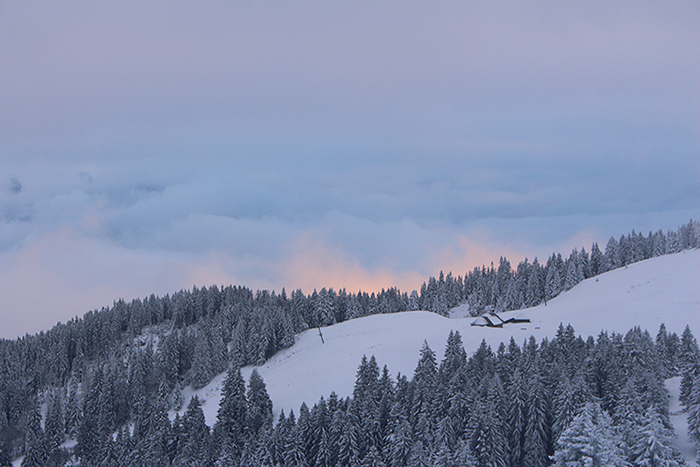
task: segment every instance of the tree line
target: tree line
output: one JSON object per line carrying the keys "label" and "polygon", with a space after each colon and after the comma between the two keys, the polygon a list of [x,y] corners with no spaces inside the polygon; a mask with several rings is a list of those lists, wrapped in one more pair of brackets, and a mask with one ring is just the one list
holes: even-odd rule
{"label": "tree line", "polygon": [[105,408],[105,375],[99,368],[89,375],[83,415],[75,428],[77,443],[72,452],[57,447],[63,438],[60,398],[51,401],[44,430],[39,423],[40,413],[36,407],[28,432],[31,444],[22,465],[141,466],[400,466],[529,467],[552,466],[683,466],[685,462],[672,443],[674,433],[669,417],[669,397],[663,381],[670,376],[682,375],[681,399],[688,413],[691,437],[700,445],[700,350],[688,326],[680,337],[661,327],[655,338],[637,326],[624,335],[601,333],[597,338],[576,336],[574,328],[561,325],[554,339],[537,342],[533,336],[520,345],[513,340],[494,351],[484,340],[471,357],[465,352],[459,332],[450,332],[441,361],[425,342],[412,378],[399,374],[393,378],[385,365],[381,371],[375,357],[362,357],[352,395],[343,399],[332,393],[309,408],[304,402],[297,412],[281,413],[274,424],[272,406],[262,377],[254,370],[246,387],[239,368],[232,365],[227,374],[215,425],[206,425],[200,401],[193,397],[182,417],[177,414],[172,422],[167,415],[168,400],[162,395],[147,404],[131,425],[113,425]]}

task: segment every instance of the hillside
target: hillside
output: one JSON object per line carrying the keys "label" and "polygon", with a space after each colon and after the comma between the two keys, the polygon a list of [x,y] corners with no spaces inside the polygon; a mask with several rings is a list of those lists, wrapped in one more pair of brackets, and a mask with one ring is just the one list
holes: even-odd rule
{"label": "hillside", "polygon": [[[573,325],[575,333],[583,336],[596,335],[603,331],[625,334],[634,326],[649,330],[654,337],[661,323],[665,323],[669,333],[681,334],[687,325],[696,330],[700,328],[700,250],[696,249],[639,262],[583,281],[568,291],[551,300],[546,305],[500,314],[505,320],[510,316],[526,317],[531,321],[524,324],[510,324],[500,329],[470,326],[474,318],[468,317],[468,310],[463,306],[452,309],[449,318],[431,312],[415,311],[374,315],[350,320],[331,326],[321,328],[323,342],[316,327],[297,335],[293,346],[278,352],[257,370],[264,379],[274,406],[271,412],[268,406],[270,423],[283,410],[288,414],[292,409],[301,417],[296,429],[291,418],[274,428],[275,436],[282,436],[284,430],[293,429],[287,434],[292,437],[282,443],[283,451],[276,453],[278,462],[281,456],[296,455],[293,446],[300,446],[300,428],[311,419],[319,426],[329,428],[330,418],[319,417],[317,401],[333,392],[342,397],[353,395],[358,366],[363,356],[374,355],[380,367],[386,364],[395,381],[398,373],[413,377],[421,348],[427,341],[440,361],[450,331],[459,330],[467,354],[473,355],[483,339],[494,349],[501,343],[514,338],[517,344],[522,344],[533,335],[538,341],[555,336],[560,323]],[[103,436],[87,455],[124,460],[131,457],[140,458],[160,449],[169,449],[170,462],[175,462],[173,455],[186,465],[193,459],[187,438],[181,438],[182,430],[187,430],[188,436],[203,432],[202,444],[210,438],[205,423],[212,427],[216,422],[219,403],[222,399],[222,387],[227,374],[222,373],[215,376],[208,385],[195,391],[191,386],[185,387],[182,394],[184,403],[180,420],[170,426],[166,415],[167,405],[163,399],[150,403],[151,416],[128,424],[133,433],[126,433],[122,426],[114,439],[114,432],[104,430],[89,438],[91,425],[87,422],[77,425],[79,436],[62,444],[67,448],[73,446],[79,450],[81,435],[84,444]],[[614,355],[606,352],[614,340],[598,339],[595,345],[581,345],[575,349],[576,338],[563,336],[551,345],[563,366],[559,375],[575,380],[578,368],[587,367],[589,361],[599,365],[603,373],[596,373],[596,384],[617,381],[628,391],[630,401],[642,396],[648,405],[652,400],[662,410],[667,405],[654,395],[665,397],[666,392],[660,389],[644,392],[628,384],[640,384],[639,388],[662,388],[663,380],[657,366],[651,372],[645,371],[644,362],[655,361],[654,365],[665,365],[655,360],[653,339],[636,332],[613,345],[622,351]],[[517,445],[510,451],[496,454],[485,444],[481,444],[476,425],[465,425],[489,416],[497,408],[488,406],[505,397],[505,393],[494,393],[501,384],[497,375],[490,376],[483,366],[478,374],[460,373],[469,382],[449,378],[445,379],[459,392],[464,388],[479,388],[479,394],[462,394],[455,404],[463,397],[476,397],[475,402],[460,406],[472,417],[452,420],[445,414],[441,420],[424,421],[434,426],[448,424],[460,433],[469,433],[468,439],[460,439],[457,445],[448,448],[446,444],[438,450],[427,441],[430,451],[422,451],[418,441],[410,441],[410,451],[402,451],[405,456],[439,456],[443,454],[451,458],[466,460],[472,448],[484,455],[497,456],[523,455],[529,448]],[[577,396],[573,393],[556,393],[560,389],[564,390],[569,380],[562,380],[554,387],[547,389],[537,381],[544,375],[537,352],[537,346],[522,345],[522,357],[516,356],[521,352],[517,345],[509,348],[502,361],[513,358],[517,365],[529,365],[528,374],[517,370],[512,373],[514,378],[503,389],[514,394],[519,391],[531,398],[565,397],[563,401],[574,401]],[[93,422],[99,419],[94,414],[102,414],[103,403],[116,403],[119,399],[104,397],[105,392],[94,389],[102,382],[99,371],[93,378],[83,398],[86,407],[83,411]],[[681,432],[685,430],[684,415],[678,408],[679,377],[665,382],[672,395],[671,420]],[[695,447],[683,433],[675,442],[659,424],[652,433],[672,442],[688,461],[694,457]],[[356,417],[346,419],[340,432],[336,425],[334,437],[357,429],[353,420],[362,420],[359,413],[351,414],[352,403],[349,407],[337,406],[337,398],[332,409],[335,417]],[[30,433],[42,433],[41,421],[49,434],[54,432],[47,427],[56,420],[49,401],[49,407],[44,404],[31,420],[35,424]],[[271,449],[271,437],[268,441],[252,438],[245,445],[249,456],[263,455],[263,451]],[[539,457],[544,463],[548,452],[554,452],[554,441],[572,421],[568,419],[564,425],[560,425],[552,440],[548,441],[537,448]],[[605,394],[579,381],[576,386],[586,400],[603,400]],[[399,420],[412,403],[410,399],[399,399],[397,394],[395,421]],[[498,358],[485,356],[490,352],[482,349],[473,359],[483,362],[490,360],[493,365]],[[467,366],[466,355],[459,357],[453,348],[451,363]],[[404,426],[416,431],[415,436],[429,436],[426,426],[411,428],[404,419]],[[649,423],[656,423],[661,412],[652,411],[643,413]],[[168,448],[167,441],[175,433],[180,433],[177,439],[184,444]],[[637,442],[642,440],[642,427],[635,425],[635,431],[629,432]],[[586,416],[591,416],[601,407],[595,403],[586,405]],[[248,381],[255,367],[249,366],[242,369],[242,376]],[[423,375],[429,366],[424,358],[431,353],[425,350],[421,364]],[[552,412],[552,417],[568,416],[562,407]],[[228,455],[241,456],[244,452],[222,451],[220,459]],[[378,451],[373,454],[356,451],[355,458],[378,455]],[[313,408],[311,412],[298,410],[302,402]],[[200,405],[188,403],[195,394],[199,396]],[[39,451],[30,447],[26,452],[37,458]],[[390,432],[379,433],[376,439],[384,441]],[[698,349],[693,338],[687,339],[684,333],[685,342]],[[365,366],[364,381],[372,381],[367,372],[372,370]],[[504,437],[509,431],[505,428],[496,428]],[[363,439],[361,446],[368,446],[372,438]],[[488,426],[499,427],[498,422],[490,419]],[[23,457],[14,460],[14,466],[23,463]],[[619,450],[613,442],[605,449]],[[537,404],[536,399],[527,399],[527,405]],[[482,460],[480,465],[491,465],[492,460]],[[388,450],[383,456],[393,456],[393,448]],[[386,430],[397,429],[398,425],[387,425]],[[307,457],[312,460],[316,454],[311,450]],[[58,450],[59,455],[65,458],[67,451]],[[358,398],[358,411],[365,402]],[[495,396],[484,399],[484,391]],[[314,446],[318,441],[308,441],[307,446]],[[142,434],[144,429],[150,430],[148,437]],[[149,348],[145,347],[146,352],[137,355],[148,355]],[[175,418],[175,413],[170,411],[171,420]],[[433,372],[438,369],[433,360]],[[392,391],[384,393],[391,398]],[[255,453],[249,451],[257,445]],[[416,382],[417,388],[424,383]],[[65,414],[72,413],[68,407]]]}
{"label": "hillside", "polygon": [[[392,375],[400,373],[412,376],[424,339],[441,358],[450,329],[461,332],[466,351],[471,355],[484,338],[495,349],[500,342],[507,342],[513,336],[519,344],[532,335],[539,339],[554,336],[560,323],[573,325],[577,334],[596,336],[602,331],[625,333],[636,325],[655,335],[661,323],[665,323],[669,331],[680,334],[687,324],[697,333],[700,328],[700,251],[696,249],[639,262],[584,281],[544,305],[510,313],[526,315],[532,323],[506,326],[502,329],[472,327],[472,318],[445,318],[434,313],[419,311],[371,316],[348,321],[322,329],[325,344],[321,343],[318,330],[313,329],[300,334],[292,347],[278,353],[257,370],[266,382],[276,415],[283,409],[288,413],[290,409],[297,411],[301,403],[313,404],[322,396],[327,397],[333,390],[341,397],[351,395],[358,365],[363,355],[375,355],[380,366],[387,365]],[[226,374],[220,374],[207,386],[197,391],[185,390],[185,400],[196,392],[202,400],[207,423],[213,426],[221,394],[221,386]],[[247,380],[254,367],[245,367],[242,373]]]}

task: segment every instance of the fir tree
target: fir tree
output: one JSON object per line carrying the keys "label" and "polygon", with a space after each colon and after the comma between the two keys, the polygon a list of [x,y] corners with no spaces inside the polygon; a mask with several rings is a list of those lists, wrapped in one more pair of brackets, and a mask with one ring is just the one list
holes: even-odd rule
{"label": "fir tree", "polygon": [[676,355],[678,351],[679,342],[678,337],[675,333],[669,334],[664,323],[662,323],[657,334],[655,343],[658,359],[662,366],[662,371],[665,378],[670,378],[677,375],[678,369],[676,359]]}
{"label": "fir tree", "polygon": [[482,403],[478,403],[473,412],[473,416],[470,429],[471,437],[470,449],[473,454],[478,467],[506,467],[506,441],[503,435],[497,409],[491,404],[486,405]]}
{"label": "fir tree", "polygon": [[284,466],[297,467],[307,467],[308,465],[305,453],[305,444],[302,435],[298,426],[292,430],[290,440],[285,450],[284,461]]}
{"label": "fir tree", "polygon": [[186,439],[179,458],[179,463],[183,462],[190,466],[203,467],[208,465],[209,429],[205,422],[204,414],[201,407],[198,397],[194,396],[190,401],[183,420],[183,426],[186,435]]}
{"label": "fir tree", "polygon": [[618,244],[615,238],[611,236],[607,244],[605,249],[604,260],[605,264],[603,272],[615,269],[619,267],[623,266],[621,259],[620,260],[619,248]]}
{"label": "fir tree", "polygon": [[437,366],[434,352],[429,347],[426,340],[420,352],[420,358],[414,373],[413,383],[413,398],[411,408],[411,419],[415,423],[423,416],[428,423],[427,430],[432,430],[431,421],[433,415],[433,401],[435,400],[437,385]]}
{"label": "fir tree", "polygon": [[679,452],[673,447],[672,443],[674,436],[673,431],[665,426],[661,417],[652,406],[645,411],[642,421],[642,425],[638,431],[635,444],[631,446],[630,453],[630,459],[633,466],[648,467],[673,467],[684,466],[685,462]]}
{"label": "fir tree", "polygon": [[596,276],[604,272],[605,272],[604,265],[604,260],[603,255],[597,243],[593,243],[591,250],[590,261],[590,273],[591,277]]}
{"label": "fir tree", "polygon": [[103,375],[102,369],[98,368],[91,380],[89,389],[85,398],[84,408],[80,426],[79,425],[76,450],[81,459],[87,463],[92,462],[98,451],[104,431],[98,424],[99,419],[100,407],[99,402],[102,391]]}
{"label": "fir tree", "polygon": [[627,445],[631,446],[635,444],[638,432],[643,422],[644,407],[637,391],[635,382],[633,378],[628,378],[623,387],[613,416],[613,420],[623,439]]}
{"label": "fir tree", "polygon": [[688,399],[695,378],[700,376],[700,351],[696,340],[689,326],[686,326],[681,337],[681,341],[678,353],[679,369],[682,376],[681,385],[681,390],[679,398],[684,407],[687,403]]}
{"label": "fir tree", "polygon": [[540,266],[536,258],[529,270],[526,289],[525,300],[526,306],[531,307],[538,305],[542,300],[542,291],[543,289],[540,276],[541,275]]}
{"label": "fir tree", "polygon": [[700,377],[696,377],[693,384],[687,400],[687,408],[688,434],[691,439],[695,441],[699,448],[698,452],[699,452],[698,456],[700,457]]}
{"label": "fir tree", "polygon": [[396,403],[392,408],[390,418],[390,422],[385,446],[388,453],[387,462],[390,467],[398,467],[406,465],[410,456],[412,443],[412,430],[401,408],[400,404]]}
{"label": "fir tree", "polygon": [[353,392],[354,406],[360,410],[363,415],[368,415],[373,413],[375,409],[375,404],[378,398],[378,386],[379,370],[374,355],[368,361],[364,354],[356,376],[356,380]]}
{"label": "fir tree", "polygon": [[562,434],[557,442],[552,465],[556,467],[586,467],[593,466],[620,467],[628,465],[623,451],[620,446],[622,442],[614,431],[609,417],[600,407],[598,403],[587,403],[566,430]]}
{"label": "fir tree", "polygon": [[557,267],[553,265],[553,266],[547,268],[547,273],[545,283],[545,299],[550,300],[555,297],[560,293],[560,275],[559,271]]}
{"label": "fir tree", "polygon": [[222,393],[222,397],[217,414],[217,422],[214,428],[214,432],[218,442],[223,445],[227,443],[233,451],[235,456],[240,456],[245,443],[247,432],[247,402],[245,392],[245,384],[238,367],[233,367],[229,370],[225,380]]}
{"label": "fir tree", "polygon": [[212,349],[204,333],[200,331],[196,339],[195,349],[192,363],[192,367],[186,381],[196,389],[202,388],[208,384],[214,374]]}
{"label": "fir tree", "polygon": [[560,379],[554,398],[554,420],[552,426],[552,437],[555,442],[564,430],[568,427],[571,422],[580,408],[575,400],[574,389],[572,384],[567,376],[563,375]]}
{"label": "fir tree", "polygon": [[510,385],[509,398],[510,402],[508,418],[507,431],[509,465],[512,467],[518,467],[523,465],[523,459],[525,440],[525,436],[527,425],[527,394],[525,382],[520,371],[516,371],[516,373],[513,377]]}
{"label": "fir tree", "polygon": [[463,345],[462,339],[459,331],[450,331],[445,351],[444,357],[439,368],[439,378],[443,384],[447,385],[457,375],[458,375],[467,362],[467,355]]}
{"label": "fir tree", "polygon": [[570,261],[567,267],[564,283],[564,290],[570,290],[579,282],[578,278],[578,274],[577,267],[574,261]]}
{"label": "fir tree", "polygon": [[246,398],[247,410],[247,427],[251,436],[256,437],[261,429],[269,429],[272,425],[272,403],[267,392],[265,384],[262,378],[255,368],[250,377],[248,390]]}
{"label": "fir tree", "polygon": [[48,452],[50,453],[57,449],[65,440],[65,425],[60,398],[56,395],[50,395],[48,405],[45,425],[46,445]]}
{"label": "fir tree", "polygon": [[25,456],[21,464],[22,467],[42,467],[45,465],[48,455],[44,439],[44,434],[41,425],[41,414],[39,404],[35,403],[28,415],[27,424],[27,428],[25,434]]}
{"label": "fir tree", "polygon": [[308,407],[304,402],[300,407],[299,417],[297,425],[298,430],[297,433],[306,464],[313,465],[313,452],[312,452],[314,440],[313,428],[310,419],[310,413]]}
{"label": "fir tree", "polygon": [[344,418],[342,425],[342,430],[338,442],[338,464],[341,466],[355,466],[359,464],[360,450],[358,444],[358,432],[356,426],[351,417],[348,416]]}
{"label": "fir tree", "polygon": [[526,428],[523,448],[524,452],[523,460],[525,465],[532,467],[543,467],[548,465],[549,435],[547,399],[547,394],[539,376],[536,372],[532,376],[528,385],[528,407],[527,424]]}

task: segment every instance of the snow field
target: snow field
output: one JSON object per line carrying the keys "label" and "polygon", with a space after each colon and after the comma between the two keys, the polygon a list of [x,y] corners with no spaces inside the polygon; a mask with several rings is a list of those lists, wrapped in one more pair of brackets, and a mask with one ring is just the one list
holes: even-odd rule
{"label": "snow field", "polygon": [[[473,353],[484,338],[495,350],[501,342],[508,342],[512,336],[520,344],[532,335],[538,340],[554,336],[560,323],[571,323],[577,334],[597,336],[601,331],[625,333],[635,325],[647,330],[655,336],[661,323],[665,323],[668,331],[681,334],[686,325],[690,325],[696,335],[700,335],[700,250],[689,250],[677,254],[662,256],[630,265],[587,280],[543,305],[508,313],[521,314],[531,319],[531,323],[506,325],[503,329],[471,327],[472,318],[449,319],[430,312],[418,311],[369,316],[322,328],[325,344],[321,343],[317,328],[298,334],[295,345],[278,353],[257,370],[263,378],[274,405],[275,419],[283,409],[287,415],[291,409],[297,414],[302,401],[311,406],[334,391],[341,397],[352,395],[357,369],[363,356],[375,356],[380,367],[387,365],[393,378],[399,373],[411,377],[418,361],[420,348],[426,340],[441,360],[450,330],[459,330],[468,354]],[[208,386],[196,391],[187,387],[183,394],[183,413],[191,396],[197,394],[202,402],[207,422],[211,427],[215,422],[225,373],[217,376]],[[243,376],[247,381],[254,367],[242,368]]]}

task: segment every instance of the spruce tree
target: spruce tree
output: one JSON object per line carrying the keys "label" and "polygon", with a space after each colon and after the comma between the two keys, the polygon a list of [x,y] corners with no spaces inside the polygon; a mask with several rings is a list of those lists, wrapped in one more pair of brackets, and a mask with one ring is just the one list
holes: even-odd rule
{"label": "spruce tree", "polygon": [[451,330],[449,334],[444,356],[438,371],[439,378],[443,385],[448,385],[456,375],[460,372],[467,362],[467,355],[463,345],[462,339],[458,330],[454,332]]}
{"label": "spruce tree", "polygon": [[548,465],[549,433],[547,399],[547,393],[539,375],[535,372],[531,377],[528,386],[528,405],[527,424],[525,434],[523,449],[524,453],[523,460],[524,464],[530,467],[543,467]]}
{"label": "spruce tree", "polygon": [[90,382],[90,386],[85,398],[83,413],[78,431],[76,450],[82,461],[89,463],[93,461],[98,451],[104,431],[99,425],[99,419],[100,407],[99,402],[102,391],[103,377],[102,369],[99,367],[92,377]]}
{"label": "spruce tree", "polygon": [[630,459],[634,466],[653,467],[677,467],[686,465],[681,455],[673,445],[674,436],[673,431],[665,426],[661,417],[654,407],[649,407],[645,412],[642,419],[642,423],[637,433],[635,442],[630,449]]}
{"label": "spruce tree", "polygon": [[628,378],[622,388],[619,400],[616,406],[613,416],[613,420],[624,442],[630,446],[634,445],[638,431],[643,423],[644,407],[637,391],[634,378]]}
{"label": "spruce tree", "polygon": [[209,455],[208,457],[209,437],[210,435],[208,426],[206,424],[200,401],[196,394],[190,401],[183,420],[183,425],[186,435],[186,440],[180,455],[180,462],[186,462],[189,466],[202,467],[208,465]]}
{"label": "spruce tree", "polygon": [[171,434],[171,425],[167,413],[167,403],[163,398],[159,398],[148,406],[148,416],[143,426],[143,435],[141,438],[143,458],[148,460],[148,465],[159,466],[167,465],[167,448],[168,440]]}
{"label": "spruce tree", "polygon": [[245,384],[238,367],[232,367],[229,370],[223,386],[222,397],[217,414],[217,420],[214,430],[215,436],[217,440],[221,445],[228,444],[236,456],[240,456],[242,452],[247,436],[247,402],[245,392]]}
{"label": "spruce tree", "polygon": [[379,397],[379,369],[373,354],[369,360],[363,355],[362,360],[357,372],[355,385],[353,391],[354,409],[359,410],[361,417],[376,415],[376,407]]}
{"label": "spruce tree", "polygon": [[427,430],[432,430],[434,427],[432,422],[434,414],[434,402],[436,398],[437,384],[437,366],[434,352],[429,347],[425,340],[420,353],[420,358],[414,373],[412,382],[413,388],[413,398],[411,406],[411,419],[414,424],[423,416],[428,424]]}
{"label": "spruce tree", "polygon": [[620,259],[619,248],[617,241],[613,236],[611,236],[606,246],[604,256],[604,263],[605,265],[602,272],[609,271],[617,268],[623,265]]}
{"label": "spruce tree", "polygon": [[359,464],[360,450],[358,444],[358,431],[351,417],[347,416],[342,425],[342,430],[338,442],[338,464],[341,466],[355,466]]}
{"label": "spruce tree", "polygon": [[655,342],[659,362],[661,363],[663,378],[670,378],[677,375],[678,369],[676,359],[676,355],[678,351],[679,342],[678,337],[675,333],[669,334],[664,323],[662,323],[657,334]]}
{"label": "spruce tree", "polygon": [[47,461],[48,455],[44,439],[44,434],[41,425],[41,414],[39,404],[35,401],[27,417],[27,427],[25,433],[25,456],[21,464],[22,467],[43,467]]}
{"label": "spruce tree", "polygon": [[555,394],[553,406],[554,418],[552,425],[552,442],[556,442],[560,435],[570,424],[585,403],[593,399],[588,390],[588,386],[583,375],[579,373],[570,380],[565,376],[563,382],[560,382]]}
{"label": "spruce tree", "polygon": [[439,448],[435,454],[433,461],[433,467],[456,467],[454,463],[454,458],[453,454],[450,450],[446,443],[442,443]]}
{"label": "spruce tree", "polygon": [[305,445],[301,431],[299,427],[295,426],[291,433],[290,440],[285,449],[284,460],[284,465],[292,467],[307,467],[308,465],[305,453]]}
{"label": "spruce tree", "polygon": [[678,353],[678,365],[682,377],[681,384],[681,389],[679,399],[685,407],[687,404],[689,395],[692,388],[693,382],[696,377],[700,376],[700,351],[696,340],[687,324],[682,335]]}
{"label": "spruce tree", "polygon": [[[379,424],[380,435],[382,438],[386,436],[387,428],[389,423],[390,413],[396,397],[396,393],[394,383],[390,377],[388,367],[385,365],[382,370],[382,375],[378,381],[379,399],[377,407],[377,416]],[[334,392],[331,395],[337,397]]]}
{"label": "spruce tree", "polygon": [[542,299],[542,289],[543,289],[540,276],[541,275],[540,266],[536,258],[529,270],[525,296],[525,305],[528,307],[533,307],[541,303]]}
{"label": "spruce tree", "polygon": [[591,248],[590,263],[590,273],[591,277],[596,276],[604,272],[604,260],[603,255],[597,243],[593,243]]}
{"label": "spruce tree", "polygon": [[46,445],[49,453],[50,453],[57,449],[65,441],[65,425],[61,403],[61,399],[56,395],[51,395],[49,399],[45,424]]}
{"label": "spruce tree", "polygon": [[314,440],[314,434],[310,419],[310,412],[305,402],[300,407],[299,417],[297,422],[298,432],[297,434],[304,458],[309,465],[313,465],[313,452],[312,452]]}
{"label": "spruce tree", "polygon": [[446,446],[450,452],[453,450],[457,443],[458,439],[458,435],[453,424],[452,418],[447,415],[445,415],[438,421],[435,439],[435,444],[438,446]]}
{"label": "spruce tree", "polygon": [[512,467],[518,467],[523,465],[523,460],[526,430],[527,426],[528,396],[526,389],[526,385],[521,373],[518,369],[512,379],[508,397],[510,402],[508,417],[508,422],[506,426],[508,446],[509,465]]}
{"label": "spruce tree", "polygon": [[469,447],[474,456],[477,467],[505,467],[507,462],[506,455],[506,440],[502,432],[503,428],[500,420],[498,417],[498,411],[493,402],[487,403],[478,402],[473,410],[469,430],[471,438]]}
{"label": "spruce tree", "polygon": [[545,283],[545,300],[550,300],[555,297],[559,294],[561,289],[560,282],[561,282],[560,275],[558,268],[554,265],[547,268],[547,273]]}
{"label": "spruce tree", "polygon": [[698,456],[700,459],[700,377],[696,377],[693,384],[687,400],[687,408],[688,434],[693,441],[698,445]]}
{"label": "spruce tree", "polygon": [[261,429],[267,429],[271,427],[273,419],[272,410],[273,405],[267,392],[265,384],[257,369],[254,369],[250,376],[248,390],[246,398],[247,416],[247,427],[249,432],[252,437],[256,437]]}
{"label": "spruce tree", "polygon": [[385,448],[388,453],[387,458],[387,464],[391,467],[398,467],[406,465],[410,456],[412,443],[412,430],[405,415],[399,403],[395,403],[391,410],[389,427],[387,437],[385,443]]}
{"label": "spruce tree", "polygon": [[131,417],[135,424],[135,429],[140,431],[140,426],[146,417],[146,411],[147,389],[146,382],[148,371],[148,366],[147,357],[137,349],[133,351],[130,357],[131,365],[129,375],[128,390],[131,413]]}
{"label": "spruce tree", "polygon": [[587,467],[591,466],[622,467],[628,465],[623,451],[620,446],[622,442],[614,430],[609,416],[601,409],[599,403],[587,403],[570,425],[562,434],[556,444],[556,449],[552,459],[554,467]]}
{"label": "spruce tree", "polygon": [[186,381],[196,389],[202,388],[208,384],[214,374],[213,359],[212,349],[204,332],[198,332],[197,335],[194,354],[192,363],[192,367],[187,377]]}
{"label": "spruce tree", "polygon": [[567,270],[565,275],[564,284],[564,290],[570,290],[579,282],[578,278],[578,274],[577,267],[574,261],[570,261],[567,267]]}

